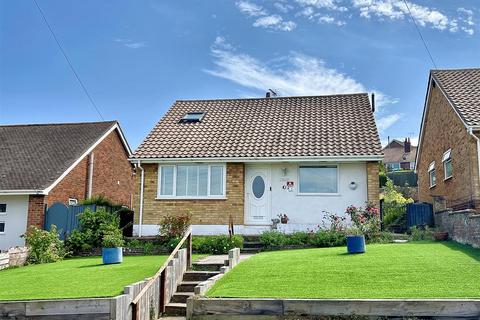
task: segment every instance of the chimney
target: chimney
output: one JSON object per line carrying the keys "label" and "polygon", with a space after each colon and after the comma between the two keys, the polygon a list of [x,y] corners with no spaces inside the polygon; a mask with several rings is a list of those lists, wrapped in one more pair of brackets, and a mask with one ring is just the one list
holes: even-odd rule
{"label": "chimney", "polygon": [[269,98],[271,97],[271,93],[270,92],[266,92],[266,96],[264,97]]}
{"label": "chimney", "polygon": [[371,99],[372,113],[376,112],[375,111],[375,95],[373,92],[371,95]]}
{"label": "chimney", "polygon": [[406,138],[404,144],[404,152],[406,153],[410,153],[411,149],[411,145],[410,138]]}

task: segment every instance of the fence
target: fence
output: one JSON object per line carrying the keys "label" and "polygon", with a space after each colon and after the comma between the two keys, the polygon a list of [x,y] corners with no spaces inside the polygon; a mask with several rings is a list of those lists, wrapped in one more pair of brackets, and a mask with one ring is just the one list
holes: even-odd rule
{"label": "fence", "polygon": [[100,206],[95,204],[87,205],[67,206],[63,203],[57,202],[46,210],[45,217],[44,229],[51,230],[51,225],[56,225],[61,239],[65,240],[66,236],[79,227],[79,214],[83,213],[85,210],[89,209],[95,212],[98,210],[103,209],[109,212],[114,212],[119,211],[120,221],[120,227],[123,228],[124,236],[131,236],[131,233],[133,221],[133,214],[130,210],[118,210],[122,208],[120,207]]}
{"label": "fence", "polygon": [[406,205],[407,211],[407,227],[410,228],[414,226],[433,226],[433,208],[431,204],[425,203],[411,203]]}
{"label": "fence", "polygon": [[[157,272],[146,284],[135,297],[131,303],[132,309],[132,320],[139,320],[150,319],[153,314],[156,318],[160,314],[165,312],[165,306],[175,292],[175,289],[182,279],[183,274],[192,264],[192,232],[190,227],[189,229],[163,265]],[[188,250],[180,249],[186,241]]]}

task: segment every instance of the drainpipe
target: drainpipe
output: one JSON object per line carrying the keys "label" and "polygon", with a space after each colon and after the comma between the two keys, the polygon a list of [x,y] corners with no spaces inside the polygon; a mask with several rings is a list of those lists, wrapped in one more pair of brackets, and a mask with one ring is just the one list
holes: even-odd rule
{"label": "drainpipe", "polygon": [[478,173],[478,177],[477,177],[479,180],[478,182],[480,183],[480,139],[474,134],[473,133],[473,129],[474,128],[470,127],[468,129],[469,134],[476,140],[477,148],[477,155]]}
{"label": "drainpipe", "polygon": [[144,170],[142,166],[141,167],[141,162],[142,161],[138,160],[138,168],[140,168],[141,172],[140,194],[139,213],[139,237],[143,236],[142,235],[142,228],[143,210],[144,184]]}
{"label": "drainpipe", "polygon": [[88,186],[87,197],[90,198],[92,197],[93,183],[93,174],[94,158],[94,154],[92,151],[89,156],[88,173]]}

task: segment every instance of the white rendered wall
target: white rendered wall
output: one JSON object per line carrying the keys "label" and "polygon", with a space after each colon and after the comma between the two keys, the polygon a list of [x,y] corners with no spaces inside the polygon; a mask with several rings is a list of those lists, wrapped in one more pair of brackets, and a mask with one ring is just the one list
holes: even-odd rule
{"label": "white rendered wall", "polygon": [[0,213],[0,222],[5,222],[5,232],[0,234],[0,250],[6,250],[11,247],[18,246],[24,246],[25,242],[20,236],[26,232],[28,209],[28,195],[18,195],[14,196],[0,196],[0,203],[7,204],[6,213]]}

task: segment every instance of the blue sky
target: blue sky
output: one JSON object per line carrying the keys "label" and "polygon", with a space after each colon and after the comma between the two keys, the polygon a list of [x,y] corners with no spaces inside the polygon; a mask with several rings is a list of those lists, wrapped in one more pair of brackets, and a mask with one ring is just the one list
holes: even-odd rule
{"label": "blue sky", "polygon": [[[282,96],[344,93],[365,91],[376,93],[378,109],[376,116],[382,139],[418,136],[429,71],[432,65],[401,0],[265,0],[117,1],[81,1],[37,0],[81,78],[106,120],[119,120],[133,148],[137,146],[176,99],[262,97],[267,89],[274,87]],[[79,86],[50,34],[33,1],[0,1],[0,124],[90,121],[101,120]],[[480,54],[479,6],[477,0],[453,1],[432,1],[408,0],[408,4],[430,49],[438,68],[478,67]]]}

